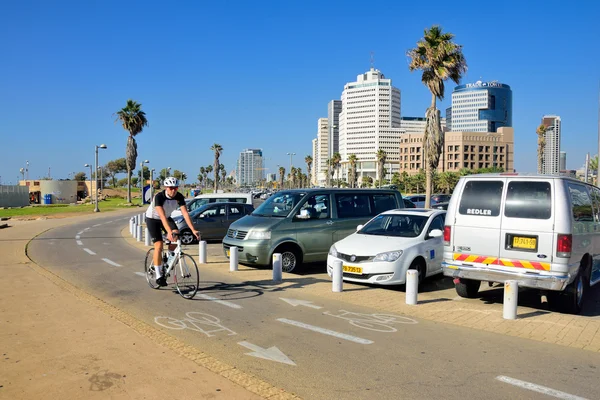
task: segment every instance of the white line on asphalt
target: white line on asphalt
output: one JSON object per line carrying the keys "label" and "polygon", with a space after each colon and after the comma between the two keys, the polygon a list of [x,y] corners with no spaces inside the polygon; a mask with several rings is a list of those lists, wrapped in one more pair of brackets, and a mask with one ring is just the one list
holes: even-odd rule
{"label": "white line on asphalt", "polygon": [[196,297],[200,297],[209,300],[213,301],[219,304],[223,305],[236,309],[240,309],[243,307],[239,305],[228,301],[220,300],[214,297],[204,294],[197,294]]}
{"label": "white line on asphalt", "polygon": [[103,224],[96,224],[91,227],[97,227]]}
{"label": "white line on asphalt", "polygon": [[89,226],[88,228],[83,229],[82,233],[83,232],[90,230]]}
{"label": "white line on asphalt", "polygon": [[82,249],[91,255],[96,255],[96,253],[95,253],[89,249],[88,248],[84,248]]}
{"label": "white line on asphalt", "polygon": [[81,245],[79,246],[83,245],[82,241],[80,240],[78,240],[76,241],[77,245]]}
{"label": "white line on asphalt", "polygon": [[78,240],[82,237],[78,234],[78,235],[75,236],[75,239]]}
{"label": "white line on asphalt", "polygon": [[84,233],[84,231],[81,231],[76,234],[79,235],[80,235]]}
{"label": "white line on asphalt", "polygon": [[341,333],[327,329],[323,328],[284,318],[280,318],[276,320],[290,325],[291,325],[314,331],[320,333],[336,337],[357,343],[362,344],[370,344],[374,343],[373,341]]}
{"label": "white line on asphalt", "polygon": [[103,258],[102,260],[111,265],[117,267],[121,267],[121,265],[110,260],[111,259]]}
{"label": "white line on asphalt", "polygon": [[581,397],[563,392],[539,385],[505,376],[497,376],[495,379],[500,381],[506,383],[543,394],[554,397],[567,400],[587,400]]}
{"label": "white line on asphalt", "polygon": [[145,273],[139,272],[135,272],[135,274],[140,276],[145,277],[146,275]]}

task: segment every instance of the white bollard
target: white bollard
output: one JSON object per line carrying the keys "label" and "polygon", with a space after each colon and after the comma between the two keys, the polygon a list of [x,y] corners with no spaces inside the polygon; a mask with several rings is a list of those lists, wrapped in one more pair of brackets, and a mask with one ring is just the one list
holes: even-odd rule
{"label": "white bollard", "polygon": [[137,233],[136,240],[139,242],[141,242],[142,238],[142,227],[143,226],[139,225],[137,227]]}
{"label": "white bollard", "polygon": [[199,244],[199,263],[204,264],[208,263],[207,262],[207,242],[205,241],[200,241]]}
{"label": "white bollard", "polygon": [[132,227],[132,231],[131,233],[133,238],[136,238],[137,230],[137,225],[134,220]]}
{"label": "white bollard", "polygon": [[282,280],[282,255],[279,253],[274,253],[272,257],[273,272],[273,281],[276,282],[281,282]]}
{"label": "white bollard", "polygon": [[504,291],[503,312],[503,319],[509,319],[514,320],[517,316],[518,294],[518,282],[513,280],[505,281]]}
{"label": "white bollard", "polygon": [[148,228],[145,228],[145,246],[151,246],[151,240]]}
{"label": "white bollard", "polygon": [[133,230],[134,218],[133,216],[131,219],[130,217],[129,224],[129,230],[130,234],[134,235],[133,234]]}
{"label": "white bollard", "polygon": [[142,224],[144,223],[144,215],[143,213],[139,215],[139,219],[141,225]]}
{"label": "white bollard", "polygon": [[405,302],[409,305],[416,305],[418,301],[417,299],[418,295],[418,270],[408,270],[406,274],[406,298]]}
{"label": "white bollard", "polygon": [[231,247],[230,248],[230,270],[231,272],[238,271],[238,248],[234,246],[233,246]]}
{"label": "white bollard", "polygon": [[342,261],[337,260],[333,262],[332,279],[332,292],[343,292],[343,266]]}

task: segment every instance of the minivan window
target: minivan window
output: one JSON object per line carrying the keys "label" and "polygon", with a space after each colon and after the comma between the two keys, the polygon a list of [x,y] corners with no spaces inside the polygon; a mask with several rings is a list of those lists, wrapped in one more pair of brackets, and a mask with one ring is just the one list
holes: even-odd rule
{"label": "minivan window", "polygon": [[374,206],[375,210],[375,214],[377,215],[385,211],[398,208],[394,194],[391,193],[387,194],[377,194],[373,195]]}
{"label": "minivan window", "polygon": [[303,211],[308,215],[309,219],[326,219],[330,218],[330,212],[328,204],[329,202],[329,195],[313,195],[307,199],[307,200],[302,206],[300,210],[299,214],[303,214]]}
{"label": "minivan window", "polygon": [[502,199],[503,183],[502,181],[469,180],[466,184],[462,194],[459,209],[459,213],[464,215],[485,216],[498,216],[500,213],[500,207]]}
{"label": "minivan window", "polygon": [[306,194],[301,192],[279,192],[271,196],[256,209],[252,214],[253,216],[274,217],[287,217],[298,203]]}
{"label": "minivan window", "polygon": [[574,221],[593,221],[592,202],[587,190],[586,186],[574,183],[569,182],[568,187],[570,192],[572,205],[572,212]]}
{"label": "minivan window", "polygon": [[510,181],[508,184],[506,198],[504,215],[507,217],[517,218],[540,219],[549,219],[551,216],[552,203],[551,205],[551,186],[549,182],[515,181]]}
{"label": "minivan window", "polygon": [[371,208],[370,200],[368,194],[335,194],[335,199],[339,218],[346,218],[365,217],[373,215]]}

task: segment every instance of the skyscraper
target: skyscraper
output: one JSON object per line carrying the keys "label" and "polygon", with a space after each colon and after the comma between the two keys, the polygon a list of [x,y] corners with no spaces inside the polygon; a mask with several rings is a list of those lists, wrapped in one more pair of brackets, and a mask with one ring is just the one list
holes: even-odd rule
{"label": "skyscraper", "polygon": [[561,129],[561,120],[560,116],[552,115],[547,115],[542,117],[542,123],[545,127],[546,131],[544,136],[545,140],[544,154],[543,157],[542,174],[558,174],[560,170],[560,151]]}
{"label": "skyscraper", "polygon": [[560,152],[559,171],[566,171],[566,161],[567,153],[562,151]]}
{"label": "skyscraper", "polygon": [[342,100],[332,100],[328,105],[328,115],[329,137],[329,157],[338,152],[339,152],[339,116],[342,110]]}
{"label": "skyscraper", "polygon": [[369,176],[376,180],[376,153],[380,148],[387,153],[386,167],[389,173],[393,172],[393,168],[397,168],[399,157],[398,151],[400,140],[401,95],[400,90],[392,85],[392,80],[387,78],[378,70],[371,68],[370,70],[357,76],[357,80],[346,84],[341,97],[342,101],[342,110],[339,116],[339,149],[342,159],[342,164],[347,164],[349,154],[355,154],[358,160],[357,169],[359,179],[364,176]]}
{"label": "skyscraper", "polygon": [[244,149],[240,154],[237,164],[237,183],[241,186],[253,186],[259,184],[264,177],[263,159],[262,154],[262,149]]}
{"label": "skyscraper", "polygon": [[450,112],[446,111],[446,120],[451,131],[486,132],[496,132],[499,127],[512,127],[512,91],[509,85],[503,84],[496,81],[488,82],[478,81],[474,83],[456,86],[452,94],[452,103]]}
{"label": "skyscraper", "polygon": [[316,158],[313,156],[313,167],[315,175],[316,184],[323,186],[327,179],[327,165],[329,158],[329,133],[328,118],[320,118],[318,121],[318,125],[316,150]]}

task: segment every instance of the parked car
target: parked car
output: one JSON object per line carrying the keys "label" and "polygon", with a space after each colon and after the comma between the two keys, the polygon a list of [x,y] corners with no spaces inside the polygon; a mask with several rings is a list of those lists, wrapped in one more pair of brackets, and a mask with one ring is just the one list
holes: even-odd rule
{"label": "parked car", "polygon": [[423,209],[418,209],[393,210],[382,213],[363,226],[359,225],[356,232],[332,245],[327,260],[327,272],[331,277],[334,261],[343,262],[343,279],[347,281],[386,285],[406,284],[406,272],[410,269],[418,270],[418,280],[420,284],[428,276],[442,273],[443,242],[442,237],[446,211]]}
{"label": "parked car", "polygon": [[417,208],[423,208],[425,205],[425,195],[412,195],[408,196],[405,196],[404,198],[409,200],[413,203],[414,203]]}
{"label": "parked car", "polygon": [[503,173],[464,176],[459,180],[449,204],[444,232],[444,274],[453,278],[458,295],[462,297],[476,297],[481,281],[494,282],[517,281],[519,287],[535,288],[544,290],[551,306],[567,312],[580,313],[590,287],[600,282],[600,265],[597,261],[600,250],[600,188],[574,179],[558,176]]}
{"label": "parked car", "polygon": [[406,198],[403,198],[404,206],[406,208],[416,208],[416,205],[410,200]]}
{"label": "parked car", "polygon": [[449,194],[435,194],[431,196],[431,203],[434,204],[449,202],[451,197],[451,195]]}
{"label": "parked car", "polygon": [[[202,240],[211,239],[221,239],[225,236],[230,225],[234,222],[246,215],[250,214],[254,209],[252,205],[233,202],[220,202],[206,204],[191,212],[190,216],[195,229],[200,232]],[[181,235],[181,240],[183,244],[190,244],[197,241],[191,230],[182,216],[173,218]]]}
{"label": "parked car", "polygon": [[[209,193],[196,196],[194,199],[186,200],[186,206],[189,212],[191,212],[205,205],[205,204],[223,202],[232,202],[248,204],[252,205],[253,203],[251,194],[247,193]],[[174,211],[171,215],[172,218],[178,217],[182,215],[180,209]]]}
{"label": "parked car", "polygon": [[445,202],[441,203],[437,203],[432,205],[431,208],[434,209],[447,210],[448,208],[449,202]]}
{"label": "parked car", "polygon": [[231,246],[238,247],[239,262],[243,264],[256,265],[271,265],[273,253],[282,253],[282,271],[291,272],[304,262],[326,261],[328,252],[332,244],[354,232],[357,225],[364,223],[382,212],[393,209],[405,208],[400,194],[397,190],[375,189],[342,189],[327,188],[323,189],[303,189],[280,191],[272,195],[251,214],[232,224],[223,241],[223,251],[228,258]]}

